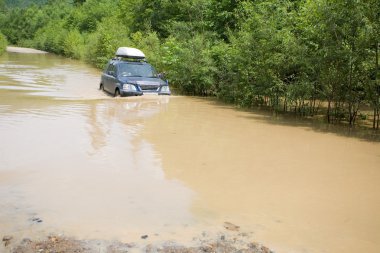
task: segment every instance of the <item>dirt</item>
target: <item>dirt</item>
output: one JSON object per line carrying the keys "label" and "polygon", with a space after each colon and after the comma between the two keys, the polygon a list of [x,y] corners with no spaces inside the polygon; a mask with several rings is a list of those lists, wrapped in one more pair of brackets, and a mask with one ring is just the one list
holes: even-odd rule
{"label": "dirt", "polygon": [[174,253],[227,252],[254,253],[269,253],[273,251],[266,247],[250,240],[246,233],[241,233],[232,235],[220,233],[216,238],[210,238],[204,233],[199,237],[193,239],[195,245],[189,246],[180,245],[170,241],[159,244],[146,244],[142,246],[137,243],[124,243],[116,241],[88,240],[79,240],[72,238],[52,235],[41,241],[35,241],[25,238],[19,242],[14,244],[9,240],[4,240],[4,238],[8,239],[13,237],[8,236],[4,236],[3,241],[5,251],[11,253],[58,253],[62,252],[69,253],[87,253],[94,252],[111,253],[142,252],[151,253],[155,252]]}

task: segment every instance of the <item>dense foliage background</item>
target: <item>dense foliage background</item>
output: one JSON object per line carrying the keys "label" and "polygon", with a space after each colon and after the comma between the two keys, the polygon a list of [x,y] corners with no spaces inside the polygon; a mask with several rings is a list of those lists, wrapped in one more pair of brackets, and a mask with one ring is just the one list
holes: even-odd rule
{"label": "dense foliage background", "polygon": [[0,34],[0,55],[5,52],[7,45],[7,41],[5,36],[1,33]]}
{"label": "dense foliage background", "polygon": [[4,2],[4,4],[8,7],[20,7],[22,8],[27,7],[33,4],[40,5],[47,3],[48,0],[2,0],[4,1],[0,1],[0,2]]}
{"label": "dense foliage background", "polygon": [[198,95],[211,95],[244,107],[268,107],[275,111],[291,112],[304,116],[312,116],[323,112],[329,122],[346,122],[352,125],[358,120],[371,119],[373,128],[379,128],[380,86],[379,56],[380,34],[380,1],[376,0],[161,0],[49,0],[19,1],[0,0],[0,30],[11,44],[36,48],[87,61],[101,68],[120,45],[141,48],[159,71],[165,72],[172,84],[182,93]]}

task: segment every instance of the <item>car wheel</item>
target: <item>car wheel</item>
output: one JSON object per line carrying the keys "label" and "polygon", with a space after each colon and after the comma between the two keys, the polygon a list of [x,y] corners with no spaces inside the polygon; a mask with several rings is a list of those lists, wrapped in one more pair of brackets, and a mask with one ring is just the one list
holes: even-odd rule
{"label": "car wheel", "polygon": [[120,95],[120,90],[118,89],[116,89],[114,95],[114,97],[119,97]]}

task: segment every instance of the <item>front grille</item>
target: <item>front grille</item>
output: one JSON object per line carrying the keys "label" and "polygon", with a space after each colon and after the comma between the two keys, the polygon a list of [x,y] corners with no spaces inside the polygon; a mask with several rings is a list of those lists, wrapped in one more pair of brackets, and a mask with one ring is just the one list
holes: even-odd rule
{"label": "front grille", "polygon": [[140,86],[143,91],[149,91],[147,90],[151,91],[155,91],[157,90],[159,86],[157,85],[142,85]]}

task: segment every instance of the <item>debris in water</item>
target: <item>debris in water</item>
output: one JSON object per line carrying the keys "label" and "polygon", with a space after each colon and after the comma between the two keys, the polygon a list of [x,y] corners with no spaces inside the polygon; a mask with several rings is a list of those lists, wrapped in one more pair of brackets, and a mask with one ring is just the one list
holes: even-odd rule
{"label": "debris in water", "polygon": [[241,226],[238,226],[232,223],[228,222],[224,222],[224,226],[227,230],[234,231],[239,231],[240,227]]}
{"label": "debris in water", "polygon": [[42,219],[38,218],[32,218],[33,223],[34,222],[41,223],[44,221]]}

